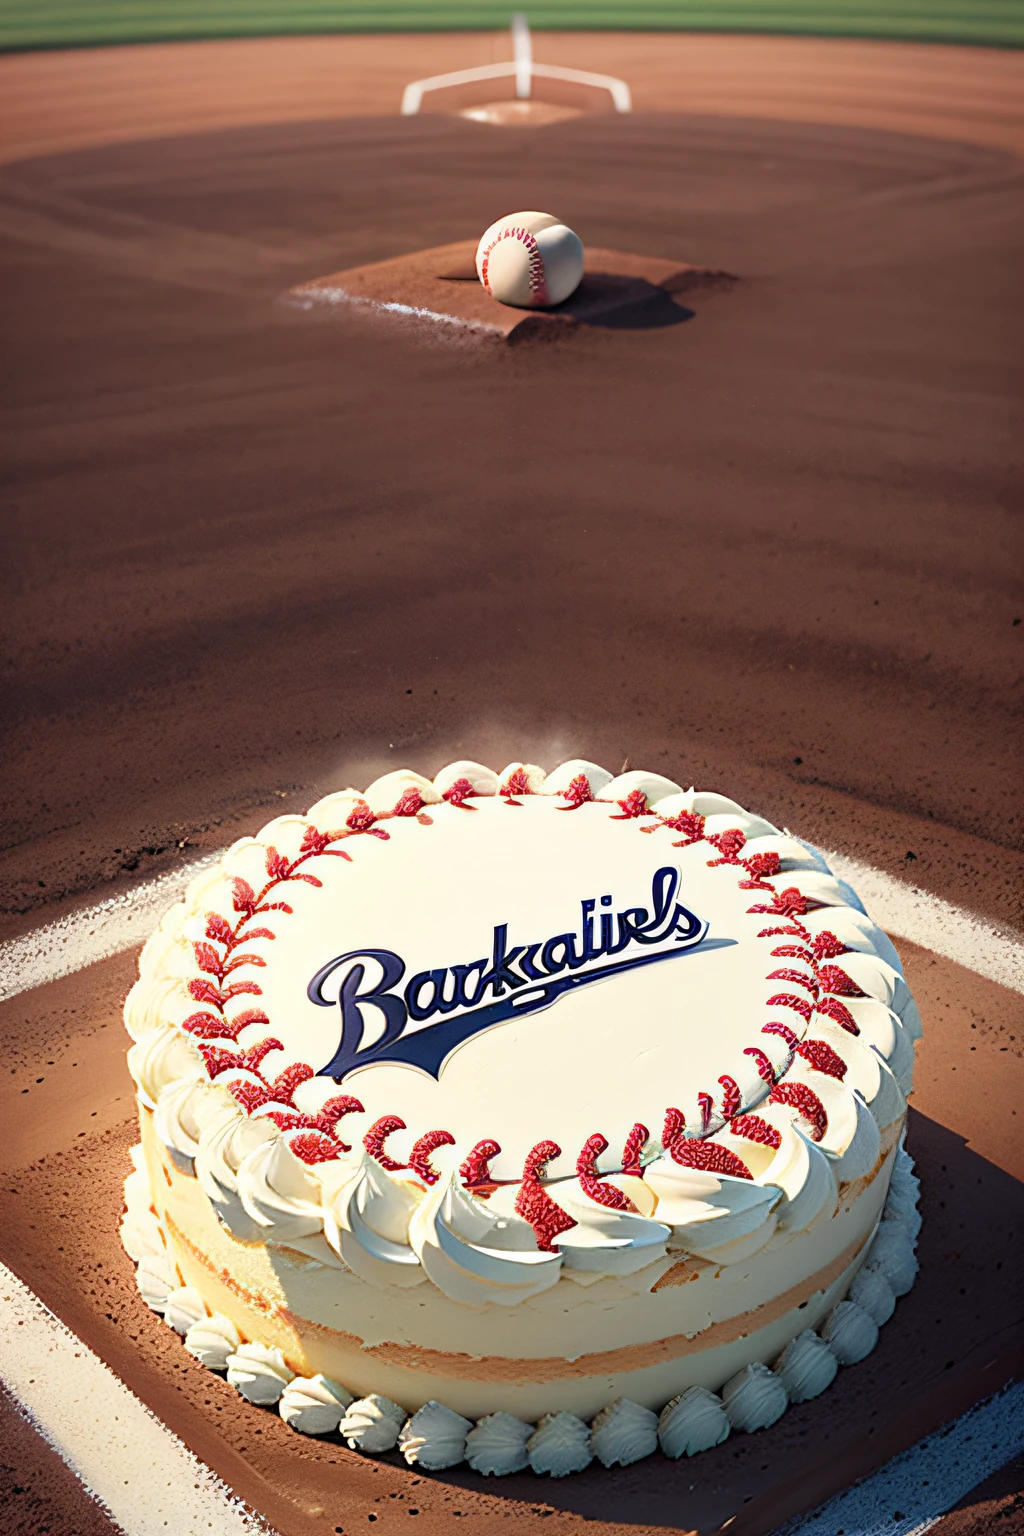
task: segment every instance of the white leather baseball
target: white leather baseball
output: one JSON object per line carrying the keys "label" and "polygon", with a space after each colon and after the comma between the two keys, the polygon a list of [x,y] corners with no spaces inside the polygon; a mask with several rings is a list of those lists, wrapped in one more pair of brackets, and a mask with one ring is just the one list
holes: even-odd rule
{"label": "white leather baseball", "polygon": [[480,240],[476,255],[476,267],[481,283],[493,297],[503,303],[519,307],[544,308],[560,304],[576,290],[584,272],[584,248],[578,236],[555,217],[538,211],[525,211],[508,215],[490,226]]}

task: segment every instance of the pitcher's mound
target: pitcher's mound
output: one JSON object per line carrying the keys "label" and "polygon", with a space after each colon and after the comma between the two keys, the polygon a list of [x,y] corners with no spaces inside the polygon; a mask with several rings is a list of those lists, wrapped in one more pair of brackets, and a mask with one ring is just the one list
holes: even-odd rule
{"label": "pitcher's mound", "polygon": [[586,250],[586,271],[578,290],[560,305],[542,310],[516,308],[497,302],[479,283],[474,264],[476,242],[464,241],[346,270],[300,284],[285,296],[287,303],[306,309],[352,305],[367,306],[384,313],[414,318],[435,326],[455,326],[517,342],[566,335],[584,325],[617,326],[633,329],[651,329],[679,323],[692,315],[679,299],[697,291],[730,287],[735,279],[729,274],[678,262],[591,247]]}
{"label": "pitcher's mound", "polygon": [[462,109],[459,115],[470,120],[501,126],[516,126],[539,127],[585,115],[580,108],[532,100],[504,100]]}

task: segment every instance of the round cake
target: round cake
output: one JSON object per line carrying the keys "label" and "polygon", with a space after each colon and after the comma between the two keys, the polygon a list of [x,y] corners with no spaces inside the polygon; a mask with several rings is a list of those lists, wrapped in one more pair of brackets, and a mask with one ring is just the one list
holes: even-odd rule
{"label": "round cake", "polygon": [[432,781],[406,770],[331,796],[238,842],[199,876],[146,944],[125,1010],[142,1129],[121,1230],[144,1298],[182,1333],[193,1354],[302,1431],[340,1434],[363,1450],[399,1449],[426,1468],[468,1460],[482,1471],[568,1471],[663,1450],[674,1456],[769,1422],[865,1354],[915,1273],[916,1183],[901,1142],[920,1020],[892,945],[818,851],[729,800],[643,771],[614,776],[593,763],[572,760],[549,773],[523,762],[496,773],[474,762],[454,762]]}

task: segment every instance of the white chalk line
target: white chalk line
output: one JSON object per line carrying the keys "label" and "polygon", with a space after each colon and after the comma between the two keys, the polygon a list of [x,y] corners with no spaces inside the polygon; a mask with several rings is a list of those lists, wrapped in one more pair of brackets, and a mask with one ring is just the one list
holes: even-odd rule
{"label": "white chalk line", "polygon": [[307,310],[323,307],[335,307],[342,304],[365,307],[409,317],[425,319],[463,329],[497,335],[501,334],[500,328],[483,321],[472,320],[419,306],[414,306],[397,301],[376,300],[363,296],[351,294],[339,287],[322,287],[296,290],[285,296],[284,302],[289,306]]}
{"label": "white chalk line", "polygon": [[890,1461],[864,1481],[835,1496],[811,1514],[784,1525],[775,1536],[835,1536],[840,1530],[847,1536],[925,1536],[966,1494],[1010,1461],[1024,1446],[1024,1382],[1010,1385]]}
{"label": "white chalk line", "polygon": [[128,1536],[240,1536],[274,1536],[263,1520],[250,1514],[229,1488],[176,1437],[12,1272],[0,1263],[0,1376],[30,1421]]}
{"label": "white chalk line", "polygon": [[[0,1002],[59,979],[143,942],[166,909],[183,894],[193,877],[221,856],[215,853],[82,911],[73,913],[0,946]],[[836,853],[824,854],[837,876],[851,884],[876,922],[889,933],[908,940],[1019,993],[1024,994],[1024,943],[1012,932],[855,859]]]}
{"label": "white chalk line", "polygon": [[137,886],[87,909],[67,915],[0,946],[0,1002],[68,975],[144,942],[165,911],[183,895],[192,878],[220,859],[222,849],[185,866]]}

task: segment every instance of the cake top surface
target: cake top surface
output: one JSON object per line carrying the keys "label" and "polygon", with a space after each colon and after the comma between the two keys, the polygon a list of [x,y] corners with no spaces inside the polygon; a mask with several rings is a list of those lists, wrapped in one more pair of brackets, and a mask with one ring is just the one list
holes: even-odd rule
{"label": "cake top surface", "polygon": [[[546,1183],[606,1208],[636,1213],[648,1201],[636,1189],[651,1162],[665,1161],[725,1180],[757,1179],[795,1118],[803,1137],[842,1159],[856,1138],[864,1103],[879,1099],[880,1056],[857,1037],[891,1033],[900,979],[891,946],[815,850],[725,798],[639,771],[614,777],[594,763],[572,761],[547,774],[533,764],[514,764],[499,774],[471,761],[452,764],[431,781],[404,770],[320,801],[306,817],[284,816],[234,846],[196,880],[146,945],[126,1011],[141,1102],[172,1113],[178,1141],[198,1143],[214,1084],[221,1110],[253,1120],[301,1166],[338,1181],[354,1157],[427,1189],[444,1178],[483,1198]],[[553,1238],[532,1222],[544,1249]]]}

